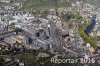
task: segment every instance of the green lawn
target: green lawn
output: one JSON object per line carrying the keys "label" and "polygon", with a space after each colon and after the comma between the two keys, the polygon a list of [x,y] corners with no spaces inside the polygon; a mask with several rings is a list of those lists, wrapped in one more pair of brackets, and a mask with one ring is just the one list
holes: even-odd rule
{"label": "green lawn", "polygon": [[33,57],[33,54],[19,54],[15,56],[17,59],[24,61],[28,63],[34,63],[36,59]]}

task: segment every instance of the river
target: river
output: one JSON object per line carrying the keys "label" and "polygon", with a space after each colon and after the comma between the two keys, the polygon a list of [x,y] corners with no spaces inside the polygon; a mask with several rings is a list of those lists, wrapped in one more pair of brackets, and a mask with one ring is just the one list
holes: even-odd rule
{"label": "river", "polygon": [[91,25],[88,25],[85,31],[84,31],[86,35],[88,35],[89,37],[89,35],[95,26],[96,22],[96,16],[95,14],[92,18],[92,20],[90,24]]}

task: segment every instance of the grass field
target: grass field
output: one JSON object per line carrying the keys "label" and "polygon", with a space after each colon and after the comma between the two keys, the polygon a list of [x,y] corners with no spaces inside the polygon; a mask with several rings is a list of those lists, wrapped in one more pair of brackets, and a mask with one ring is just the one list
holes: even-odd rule
{"label": "grass field", "polygon": [[23,8],[21,9],[29,9],[36,10],[47,9],[59,7],[66,7],[71,6],[71,3],[65,0],[64,1],[56,0],[58,1],[54,0],[26,0],[23,4]]}

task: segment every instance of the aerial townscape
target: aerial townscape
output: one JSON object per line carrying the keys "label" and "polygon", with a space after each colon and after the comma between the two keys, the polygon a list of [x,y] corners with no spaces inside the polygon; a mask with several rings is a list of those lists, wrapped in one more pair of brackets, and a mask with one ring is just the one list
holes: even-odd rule
{"label": "aerial townscape", "polygon": [[100,0],[0,0],[0,66],[100,66],[100,4]]}

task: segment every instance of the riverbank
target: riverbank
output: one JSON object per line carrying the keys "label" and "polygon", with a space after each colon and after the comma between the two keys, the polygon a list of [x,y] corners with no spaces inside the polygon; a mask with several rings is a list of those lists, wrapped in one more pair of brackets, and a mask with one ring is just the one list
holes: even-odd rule
{"label": "riverbank", "polygon": [[[88,35],[88,32],[86,35],[85,31],[87,28],[89,24],[92,24],[90,23],[93,19],[94,20],[93,18],[90,22],[86,22],[83,24],[79,24],[78,28],[79,26],[78,31],[80,35],[83,39],[85,42],[85,46],[86,44],[86,43],[90,43],[92,47],[96,47],[97,46],[97,42],[91,37]],[[90,30],[88,29],[89,31],[90,33],[93,28]],[[89,28],[90,28],[90,27],[89,26]]]}

